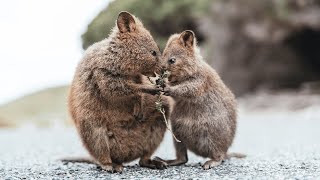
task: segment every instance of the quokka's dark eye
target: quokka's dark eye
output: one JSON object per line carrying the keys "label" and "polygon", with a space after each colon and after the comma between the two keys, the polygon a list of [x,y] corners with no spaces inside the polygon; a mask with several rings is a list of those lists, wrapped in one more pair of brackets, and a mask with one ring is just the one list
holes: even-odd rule
{"label": "quokka's dark eye", "polygon": [[151,52],[152,56],[157,56],[157,55],[156,51],[152,50]]}
{"label": "quokka's dark eye", "polygon": [[168,61],[169,64],[174,64],[176,61],[176,59],[174,58],[170,58]]}

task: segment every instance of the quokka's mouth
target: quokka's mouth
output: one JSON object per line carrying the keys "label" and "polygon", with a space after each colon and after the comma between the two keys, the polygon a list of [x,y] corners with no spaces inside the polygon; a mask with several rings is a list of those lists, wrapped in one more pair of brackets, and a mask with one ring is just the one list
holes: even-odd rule
{"label": "quokka's mouth", "polygon": [[142,74],[149,77],[156,77],[156,72],[150,72],[152,71],[143,73]]}

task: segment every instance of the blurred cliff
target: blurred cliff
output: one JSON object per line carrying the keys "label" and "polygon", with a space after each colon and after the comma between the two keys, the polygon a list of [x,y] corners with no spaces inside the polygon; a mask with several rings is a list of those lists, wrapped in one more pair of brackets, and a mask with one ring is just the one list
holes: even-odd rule
{"label": "blurred cliff", "polygon": [[[142,0],[115,0],[99,13],[88,26],[87,30],[82,36],[83,50],[92,44],[107,37],[111,29],[115,24],[115,19],[120,11],[128,11],[134,14],[142,20],[162,49],[170,35],[190,28],[196,33],[201,49],[206,61],[218,71],[222,78],[238,97],[250,100],[242,100],[245,107],[249,104],[265,108],[280,104],[291,107],[290,110],[302,109],[318,102],[320,91],[320,0],[263,0],[259,1],[253,0],[196,0],[173,1],[169,0],[146,1]],[[27,119],[41,123],[45,120],[58,118],[67,120],[66,101],[66,87],[43,91],[2,106],[0,108],[0,126],[22,122]],[[259,103],[255,101],[256,97],[260,97]],[[287,91],[291,92],[283,95]],[[263,92],[272,92],[267,94]]]}

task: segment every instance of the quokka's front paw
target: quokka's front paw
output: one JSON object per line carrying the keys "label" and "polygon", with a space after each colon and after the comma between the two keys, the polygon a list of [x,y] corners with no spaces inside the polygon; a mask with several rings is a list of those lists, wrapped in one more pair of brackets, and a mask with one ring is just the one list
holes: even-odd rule
{"label": "quokka's front paw", "polygon": [[140,114],[134,114],[134,117],[136,121],[144,121],[145,118],[144,117],[142,113],[138,113]]}
{"label": "quokka's front paw", "polygon": [[155,86],[151,86],[149,87],[144,87],[140,90],[143,92],[148,94],[155,95],[161,92],[162,88]]}
{"label": "quokka's front paw", "polygon": [[149,119],[150,117],[150,113],[142,112],[138,114],[139,115],[134,116],[135,120],[141,122],[143,122]]}
{"label": "quokka's front paw", "polygon": [[167,96],[171,96],[172,94],[172,88],[168,87],[164,87],[163,91],[163,95]]}
{"label": "quokka's front paw", "polygon": [[136,104],[134,107],[133,112],[133,116],[135,120],[140,121],[141,121],[142,118],[143,120],[143,114],[141,110],[141,105]]}

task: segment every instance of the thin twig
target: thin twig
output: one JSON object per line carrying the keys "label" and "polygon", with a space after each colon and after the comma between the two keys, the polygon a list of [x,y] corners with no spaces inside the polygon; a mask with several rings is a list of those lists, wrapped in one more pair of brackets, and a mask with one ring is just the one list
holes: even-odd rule
{"label": "thin twig", "polygon": [[[164,108],[163,107],[162,96],[161,98],[162,93],[159,91],[157,95],[158,98],[156,102],[155,101],[156,108],[163,116],[164,121],[166,125],[167,130],[169,130],[173,137],[175,141],[180,142],[181,142],[174,134],[172,130],[169,125],[168,121],[166,117]],[[165,87],[165,83],[164,79],[168,77],[169,76],[169,72],[166,71],[160,75],[156,81],[156,83],[152,81],[150,77],[148,77],[148,79],[151,83],[159,86],[163,88]]]}
{"label": "thin twig", "polygon": [[169,130],[170,131],[172,135],[175,140],[175,141],[180,142],[182,142],[178,139],[177,138],[174,134],[170,127],[169,126],[168,122],[165,115],[165,110],[163,108],[159,111],[162,113],[166,126],[167,130]]}

